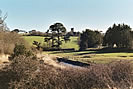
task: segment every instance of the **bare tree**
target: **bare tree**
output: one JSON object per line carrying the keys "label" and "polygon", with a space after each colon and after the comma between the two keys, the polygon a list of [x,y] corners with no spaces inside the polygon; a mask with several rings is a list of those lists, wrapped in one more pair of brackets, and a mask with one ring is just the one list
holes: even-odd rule
{"label": "bare tree", "polygon": [[3,31],[9,30],[9,29],[6,24],[5,21],[8,16],[7,12],[3,17],[2,15],[2,11],[0,9],[0,30]]}

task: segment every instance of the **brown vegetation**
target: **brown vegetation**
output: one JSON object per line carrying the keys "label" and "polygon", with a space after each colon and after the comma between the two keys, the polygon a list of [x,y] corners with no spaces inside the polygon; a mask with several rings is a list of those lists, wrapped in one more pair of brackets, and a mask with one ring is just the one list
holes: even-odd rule
{"label": "brown vegetation", "polygon": [[110,88],[129,89],[129,87],[132,87],[133,78],[132,77],[133,68],[131,62],[129,61],[122,61],[114,62],[107,64],[98,64],[90,66],[86,68],[80,67],[82,68],[76,67],[71,67],[71,66],[64,68],[56,67],[48,64],[46,63],[45,65],[45,62],[40,64],[38,60],[37,60],[35,56],[29,56],[27,57],[23,55],[19,55],[13,59],[11,64],[4,69],[0,71],[0,79],[1,77],[0,84],[0,88],[3,89],[8,89],[6,88],[13,89],[95,89],[93,88],[99,89]]}
{"label": "brown vegetation", "polygon": [[6,54],[12,54],[15,46],[15,44],[26,44],[22,37],[16,33],[8,32],[0,31],[0,53],[3,54],[1,53]]}
{"label": "brown vegetation", "polygon": [[[40,63],[35,55],[30,55],[33,53],[29,53],[24,46],[25,45],[16,45],[16,47],[14,49],[14,55],[16,56],[11,57],[12,59],[11,64],[0,70],[0,89],[115,89],[113,88],[120,89],[127,89],[131,88],[132,89],[133,75],[132,76],[133,71],[133,67],[131,61],[118,61],[107,64],[94,64],[90,66],[86,67],[75,67],[66,65],[62,65],[59,63],[57,61],[55,57],[50,57],[49,55],[42,57],[42,60],[44,60],[44,63]],[[16,48],[16,52],[15,50]]]}

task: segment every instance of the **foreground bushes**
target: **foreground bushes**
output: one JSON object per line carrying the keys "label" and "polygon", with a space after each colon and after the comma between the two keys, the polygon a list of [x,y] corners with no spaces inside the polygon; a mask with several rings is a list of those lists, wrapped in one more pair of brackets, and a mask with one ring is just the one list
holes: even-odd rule
{"label": "foreground bushes", "polygon": [[12,54],[15,46],[15,44],[25,44],[27,46],[25,42],[21,37],[21,36],[16,33],[10,32],[6,32],[0,31],[0,53],[8,54]]}
{"label": "foreground bushes", "polygon": [[53,67],[53,66],[48,65],[40,63],[39,62],[35,56],[30,56],[21,55],[14,57],[11,64],[0,72],[0,79],[1,77],[0,84],[0,89],[5,89],[9,88],[10,89],[95,89],[110,89],[115,87],[121,89],[129,89],[129,87],[132,87],[133,78],[132,73],[133,73],[133,69],[132,65],[130,61],[122,61],[114,62],[107,64],[98,64],[87,67],[89,68],[85,68],[67,67],[62,69]]}

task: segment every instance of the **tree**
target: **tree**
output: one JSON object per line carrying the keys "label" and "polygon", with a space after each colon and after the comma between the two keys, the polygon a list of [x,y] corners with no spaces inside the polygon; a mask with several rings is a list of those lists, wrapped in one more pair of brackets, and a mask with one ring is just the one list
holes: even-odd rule
{"label": "tree", "polygon": [[19,29],[15,29],[11,32],[14,32],[19,33],[21,31]]}
{"label": "tree", "polygon": [[9,30],[9,29],[6,24],[5,22],[4,22],[8,15],[7,12],[3,17],[2,15],[2,11],[0,9],[0,30],[3,31]]}
{"label": "tree", "polygon": [[109,27],[104,37],[104,44],[110,46],[108,47],[113,47],[115,43],[117,47],[120,48],[130,48],[132,46],[132,42],[133,38],[131,33],[132,33],[130,26],[123,24],[119,24],[117,25],[115,24],[111,27]]}
{"label": "tree", "polygon": [[37,42],[38,41],[33,41],[33,46],[34,44],[39,51],[41,48],[41,43]]}
{"label": "tree", "polygon": [[70,36],[69,35],[65,35],[63,38],[66,44],[68,41],[70,41]]}
{"label": "tree", "polygon": [[95,47],[100,46],[98,45],[102,44],[102,34],[98,31],[93,31],[89,29],[86,29],[86,31],[84,31],[81,33],[79,45],[80,46],[80,50],[85,50],[86,48]]}
{"label": "tree", "polygon": [[51,38],[45,37],[44,40],[44,42],[48,43],[47,44],[47,48],[50,48],[51,44],[50,43]]}
{"label": "tree", "polygon": [[[52,25],[51,25],[48,30],[47,33],[51,32],[50,38],[52,41],[52,48],[56,47],[57,48],[59,49],[61,44],[62,44],[62,42],[61,37],[65,36],[66,29],[62,23],[56,23]],[[47,39],[46,37],[45,41]]]}

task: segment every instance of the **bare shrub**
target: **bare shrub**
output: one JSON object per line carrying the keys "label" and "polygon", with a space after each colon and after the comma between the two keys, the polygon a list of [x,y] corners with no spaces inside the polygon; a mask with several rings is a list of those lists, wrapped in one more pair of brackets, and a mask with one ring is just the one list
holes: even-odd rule
{"label": "bare shrub", "polygon": [[115,87],[122,89],[130,89],[128,88],[132,87],[133,81],[133,65],[131,61],[119,61],[117,62],[112,62],[110,65],[110,67],[112,71],[112,80],[114,83]]}
{"label": "bare shrub", "polygon": [[7,81],[10,86],[7,88],[12,89],[111,89],[115,88],[120,89],[128,89],[132,87],[133,78],[132,74],[133,70],[133,67],[131,61],[120,61],[114,62],[107,64],[97,64],[90,66],[87,68],[71,67],[63,68],[63,69],[44,64],[39,64],[39,61],[35,58],[37,57],[31,56],[20,55],[16,57],[15,57],[10,65],[9,64],[8,71],[3,73],[8,74],[10,75],[6,75],[9,80]]}
{"label": "bare shrub", "polygon": [[133,70],[133,66],[131,62],[132,61],[117,61],[107,64],[97,64],[93,66],[92,65],[89,69],[88,76],[87,78],[92,81],[88,82],[89,85],[90,83],[91,88],[106,89],[104,88],[114,89],[112,88],[123,89],[128,89],[132,87],[133,81],[133,74],[132,76]]}
{"label": "bare shrub", "polygon": [[30,80],[27,79],[34,77],[32,75],[38,68],[38,62],[36,58],[37,57],[32,56],[28,56],[28,57],[24,55],[20,55],[16,57],[15,57],[12,62],[8,69],[9,69],[12,74],[13,74],[12,78],[12,82],[10,82],[10,88],[12,89],[16,88],[15,89],[17,88],[18,89],[17,87],[19,87],[19,84],[22,83],[24,83],[20,85],[23,85]]}
{"label": "bare shrub", "polygon": [[99,89],[107,88],[113,86],[113,82],[111,78],[112,74],[112,72],[110,68],[106,65],[102,64],[99,64],[92,66],[89,68],[88,77],[87,78],[91,81],[89,82],[88,83],[91,89],[92,88],[99,88],[97,89],[101,88]]}
{"label": "bare shrub", "polygon": [[11,83],[15,85],[14,87],[18,89],[18,88],[27,89],[27,88],[29,89],[33,88],[31,89],[89,89],[89,87],[87,85],[88,82],[86,80],[85,82],[86,78],[87,75],[83,77],[82,75],[85,73],[87,73],[87,71],[83,70],[85,71],[78,70],[78,71],[74,69],[70,70],[72,69],[67,70],[63,70],[56,68],[54,68],[51,66],[44,65],[40,67],[40,71],[38,72],[34,72],[34,74],[30,76],[26,79],[22,79],[18,82]]}
{"label": "bare shrub", "polygon": [[15,46],[15,44],[26,44],[24,45],[28,46],[24,40],[21,36],[22,35],[20,35],[16,33],[10,32],[6,32],[0,31],[0,45],[1,43],[0,48],[0,53],[8,54],[12,54],[13,52],[13,50]]}

